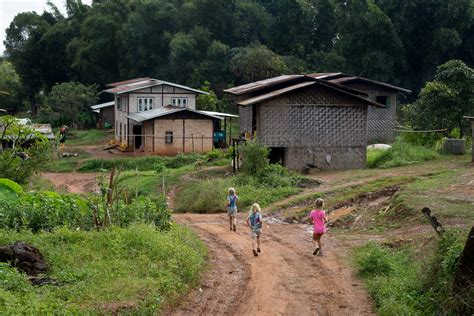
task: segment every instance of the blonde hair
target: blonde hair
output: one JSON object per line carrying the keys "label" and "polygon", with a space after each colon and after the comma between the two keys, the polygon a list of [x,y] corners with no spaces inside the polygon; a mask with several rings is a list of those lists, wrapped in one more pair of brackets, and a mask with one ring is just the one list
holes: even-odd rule
{"label": "blonde hair", "polygon": [[261,209],[258,203],[254,203],[251,207],[250,212],[254,212],[256,211],[261,212]]}
{"label": "blonde hair", "polygon": [[229,188],[228,190],[228,194],[231,195],[235,194],[235,189],[233,188]]}
{"label": "blonde hair", "polygon": [[320,198],[319,198],[315,200],[315,206],[318,208],[322,208],[324,203],[324,200]]}

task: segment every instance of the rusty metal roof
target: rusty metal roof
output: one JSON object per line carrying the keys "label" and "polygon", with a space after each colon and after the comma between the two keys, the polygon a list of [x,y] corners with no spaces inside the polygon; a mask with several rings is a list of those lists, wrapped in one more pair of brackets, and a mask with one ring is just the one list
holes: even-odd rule
{"label": "rusty metal roof", "polygon": [[263,101],[271,99],[289,92],[303,88],[309,86],[317,84],[322,85],[338,92],[363,101],[375,107],[383,108],[386,106],[379,103],[372,101],[361,96],[357,93],[352,93],[351,90],[344,87],[340,87],[337,85],[323,80],[313,79],[313,80],[300,83],[291,86],[276,90],[254,97],[236,103],[239,105],[244,106],[255,104]]}
{"label": "rusty metal roof", "polygon": [[144,81],[152,78],[147,77],[142,77],[140,78],[131,79],[117,82],[115,82],[106,84],[105,86],[110,87],[116,87],[122,85],[133,83],[141,81]]}
{"label": "rusty metal roof", "polygon": [[218,116],[209,114],[202,111],[194,110],[187,108],[172,106],[168,105],[168,106],[159,107],[151,110],[140,112],[134,113],[127,116],[129,118],[137,122],[141,122],[149,120],[168,115],[179,112],[186,111],[196,113],[216,119],[224,119]]}
{"label": "rusty metal roof", "polygon": [[266,88],[268,88],[281,83],[286,82],[300,78],[304,78],[304,75],[283,75],[271,78],[250,83],[235,87],[224,90],[226,92],[235,95],[242,95],[251,92]]}
{"label": "rusty metal roof", "polygon": [[161,80],[150,78],[145,78],[142,80],[137,80],[142,78],[134,79],[129,80],[128,79],[129,83],[118,85],[113,87],[109,89],[104,90],[103,92],[115,94],[121,94],[138,90],[164,84],[176,87],[182,89],[194,92],[198,94],[208,94],[208,92],[203,91],[196,89],[191,88],[187,86],[177,84]]}
{"label": "rusty metal roof", "polygon": [[413,91],[400,87],[396,86],[386,83],[362,77],[352,75],[343,73],[316,73],[314,74],[309,74],[308,76],[318,79],[322,79],[331,82],[343,84],[352,81],[361,81],[366,83],[370,83],[376,85],[383,86],[383,87],[407,93],[411,93]]}

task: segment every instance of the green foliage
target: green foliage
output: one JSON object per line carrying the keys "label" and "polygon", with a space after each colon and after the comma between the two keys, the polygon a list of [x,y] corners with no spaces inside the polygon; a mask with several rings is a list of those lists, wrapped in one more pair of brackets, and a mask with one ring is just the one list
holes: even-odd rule
{"label": "green foliage", "polygon": [[211,111],[218,111],[218,100],[217,96],[215,92],[211,90],[210,85],[210,84],[207,80],[200,89],[201,90],[209,93],[207,94],[202,94],[198,95],[196,101],[196,105],[198,110]]}
{"label": "green foliage", "polygon": [[391,148],[386,150],[369,150],[367,156],[367,164],[369,168],[388,168],[406,165],[412,163],[430,160],[439,157],[439,154],[433,149],[418,145],[407,143],[400,139],[397,139]]}
{"label": "green foliage", "polygon": [[435,250],[425,249],[423,256],[413,256],[412,249],[398,249],[392,250],[374,243],[370,243],[356,250],[355,255],[359,273],[366,283],[369,292],[374,301],[379,315],[412,315],[455,314],[472,304],[472,298],[465,294],[463,299],[455,299],[459,293],[452,293],[453,277],[457,270],[459,259],[463,249],[465,232],[457,230],[448,230],[442,237]]}
{"label": "green foliage", "polygon": [[246,142],[240,149],[242,152],[243,160],[242,167],[243,171],[249,174],[253,175],[257,175],[261,173],[266,169],[269,164],[269,160],[268,157],[269,153],[269,149],[263,146],[259,143],[257,139],[253,139]]}
{"label": "green foliage", "polygon": [[[2,130],[0,133],[0,174],[4,177],[20,183],[25,183],[32,174],[40,168],[40,166],[50,159],[51,155],[51,147],[49,142],[42,135],[26,125],[19,124],[16,118],[9,116],[2,116],[0,119],[0,125]],[[7,148],[1,147],[7,143]]]}
{"label": "green foliage", "polygon": [[280,75],[287,71],[287,66],[283,58],[264,45],[254,44],[246,48],[240,48],[236,49],[230,61],[230,69],[233,75],[241,82],[250,82],[264,79]]}
{"label": "green foliage", "polygon": [[15,193],[15,194],[19,194],[23,193],[23,190],[21,186],[15,182],[9,179],[4,178],[0,178],[0,186],[2,189],[9,190]]}
{"label": "green foliage", "polygon": [[427,83],[420,93],[418,100],[414,103],[405,107],[404,114],[411,125],[417,128],[426,129],[434,129],[445,128],[450,131],[456,128],[460,129],[461,135],[468,133],[470,127],[468,121],[463,119],[463,116],[474,115],[474,70],[459,60],[451,60],[438,67],[434,80]]}
{"label": "green foliage", "polygon": [[6,291],[23,292],[27,290],[31,285],[27,280],[25,276],[20,273],[16,269],[11,267],[8,263],[0,262],[0,289]]}
{"label": "green foliage", "polygon": [[92,85],[88,86],[75,82],[64,82],[64,83],[54,85],[48,97],[49,104],[53,112],[64,120],[69,121],[65,124],[72,125],[77,125],[81,128],[85,126],[90,126],[93,124],[90,107],[92,105],[98,100],[97,91],[97,87]]}
{"label": "green foliage", "polygon": [[145,314],[156,314],[164,306],[175,303],[179,296],[197,281],[200,272],[205,266],[206,249],[204,245],[191,230],[180,226],[174,226],[167,232],[157,232],[154,226],[140,224],[125,228],[114,227],[108,230],[97,232],[93,231],[89,232],[59,228],[51,232],[34,234],[25,231],[19,232],[0,229],[0,244],[10,244],[20,239],[37,247],[45,257],[51,268],[45,276],[57,281],[60,285],[36,287],[30,284],[23,275],[2,263],[0,267],[0,309],[4,314],[13,315],[52,314],[109,314],[113,312],[108,306],[126,306],[127,310],[118,308],[118,312]]}
{"label": "green foliage", "polygon": [[10,201],[4,200],[0,201],[0,227],[4,228],[19,229],[30,229],[35,232],[42,230],[50,230],[56,227],[65,226],[75,228],[90,229],[93,225],[90,205],[84,200],[76,196],[68,195],[59,195],[53,192],[40,192],[36,193],[27,193],[19,195],[18,199],[14,201]]}
{"label": "green foliage", "polygon": [[461,137],[461,130],[458,128],[454,128],[454,130],[453,128],[449,134],[449,137],[455,139],[460,139]]}
{"label": "green foliage", "polygon": [[21,90],[20,81],[19,77],[11,63],[5,60],[1,60],[0,63],[0,109],[3,109],[11,111],[19,110],[22,104],[21,97]]}

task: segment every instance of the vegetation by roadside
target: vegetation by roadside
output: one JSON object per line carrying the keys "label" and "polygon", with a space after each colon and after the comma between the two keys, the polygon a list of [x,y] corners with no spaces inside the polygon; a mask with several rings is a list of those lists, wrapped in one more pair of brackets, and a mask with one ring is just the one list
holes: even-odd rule
{"label": "vegetation by roadside", "polygon": [[454,293],[453,288],[453,279],[459,263],[459,259],[467,236],[467,230],[452,229],[446,232],[440,240],[426,239],[402,245],[390,244],[384,245],[369,243],[354,250],[354,254],[359,274],[363,279],[368,290],[373,299],[379,315],[423,315],[446,314],[461,314],[474,309],[474,284],[464,293]]}
{"label": "vegetation by roadside", "polygon": [[431,160],[440,156],[437,151],[431,147],[411,143],[403,139],[397,139],[390,149],[376,149],[368,150],[367,157],[367,166],[370,168],[388,168],[401,166],[413,163]]}
{"label": "vegetation by roadside", "polygon": [[33,286],[27,280],[26,276],[5,264],[0,264],[0,310],[7,314],[53,314],[58,312],[65,313],[107,314],[120,312],[129,313],[155,313],[166,304],[171,304],[196,281],[205,263],[206,249],[201,241],[187,228],[175,226],[168,232],[157,232],[154,226],[139,224],[124,228],[114,227],[105,231],[98,232],[57,228],[50,232],[33,233],[26,231],[16,231],[0,229],[0,244],[8,244],[20,240],[33,244],[41,250],[51,267],[50,271],[42,277],[49,278],[53,284],[41,286]]}

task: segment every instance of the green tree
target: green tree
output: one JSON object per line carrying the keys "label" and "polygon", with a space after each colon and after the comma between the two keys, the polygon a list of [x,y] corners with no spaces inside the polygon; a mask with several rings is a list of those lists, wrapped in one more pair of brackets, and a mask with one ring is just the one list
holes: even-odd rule
{"label": "green tree", "polygon": [[17,14],[6,31],[5,50],[8,59],[14,66],[21,80],[22,85],[28,96],[30,104],[31,115],[37,115],[38,111],[38,107],[36,103],[36,96],[43,86],[42,58],[47,54],[44,50],[40,41],[43,35],[49,26],[48,22],[41,16],[33,12]]}
{"label": "green tree", "polygon": [[52,90],[48,97],[48,101],[53,111],[57,113],[65,120],[71,122],[69,123],[81,127],[92,124],[92,120],[90,108],[98,99],[96,85],[88,86],[75,82],[66,82],[53,86]]}
{"label": "green tree", "polygon": [[431,129],[446,128],[449,132],[457,128],[461,130],[462,134],[468,133],[469,127],[467,121],[462,118],[466,115],[474,116],[474,70],[459,60],[451,60],[437,67],[437,72],[433,81],[427,82],[421,91],[418,100],[412,104],[405,107],[403,111],[409,121],[414,128]]}
{"label": "green tree", "polygon": [[14,111],[18,109],[21,105],[21,88],[20,79],[13,66],[10,62],[4,60],[0,62],[0,90],[7,93],[4,95],[0,96],[0,108],[10,111]]}
{"label": "green tree", "polygon": [[50,143],[44,137],[29,126],[20,124],[16,118],[11,116],[0,116],[0,174],[4,177],[20,183],[25,183],[32,174],[40,168],[40,166],[51,158],[51,150]]}
{"label": "green tree", "polygon": [[243,162],[242,167],[243,171],[251,175],[259,175],[263,173],[269,164],[269,159],[268,157],[269,153],[269,149],[263,146],[259,143],[257,139],[247,141],[241,148],[243,157]]}
{"label": "green tree", "polygon": [[230,61],[230,69],[232,73],[236,78],[238,83],[245,83],[264,79],[283,74],[288,70],[287,66],[283,58],[269,49],[268,47],[260,44],[254,44],[248,47],[234,49],[232,57]]}
{"label": "green tree", "polygon": [[218,99],[214,91],[212,91],[210,87],[210,84],[207,80],[200,89],[203,91],[210,93],[206,95],[204,94],[198,95],[197,100],[197,109],[199,110],[212,111],[217,111],[218,109]]}

